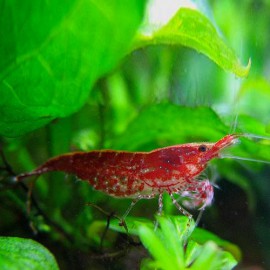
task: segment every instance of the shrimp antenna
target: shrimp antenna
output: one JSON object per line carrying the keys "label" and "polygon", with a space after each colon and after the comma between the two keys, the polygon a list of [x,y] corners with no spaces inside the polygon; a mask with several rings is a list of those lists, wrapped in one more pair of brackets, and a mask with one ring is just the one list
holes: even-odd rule
{"label": "shrimp antenna", "polygon": [[235,133],[237,127],[238,121],[238,112],[235,116],[234,121],[232,123],[230,128],[231,132],[229,133]]}
{"label": "shrimp antenna", "polygon": [[248,138],[260,140],[270,140],[270,137],[259,135],[251,134],[247,133],[243,133],[243,134],[238,135],[244,137]]}
{"label": "shrimp antenna", "polygon": [[[255,162],[258,162],[266,164],[270,164],[270,161],[260,160],[252,158],[243,157],[232,155],[225,153],[221,153],[220,156],[220,158],[229,158],[239,160]],[[241,133],[243,134],[238,134],[237,137],[243,137],[256,140],[269,140],[270,142],[270,137],[260,135],[256,135],[247,133]]]}
{"label": "shrimp antenna", "polygon": [[257,159],[242,157],[231,155],[226,154],[222,154],[221,156],[220,154],[220,158],[228,158],[240,160],[246,161],[257,162],[268,164],[270,164],[270,161],[259,160]]}

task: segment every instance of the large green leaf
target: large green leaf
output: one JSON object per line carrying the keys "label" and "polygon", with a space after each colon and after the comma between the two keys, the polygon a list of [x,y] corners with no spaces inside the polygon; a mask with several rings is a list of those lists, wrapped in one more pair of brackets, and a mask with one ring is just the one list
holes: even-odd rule
{"label": "large green leaf", "polygon": [[141,21],[144,8],[144,0],[131,0],[127,1],[115,0],[110,1],[100,0],[70,0],[63,2],[58,0],[48,1],[12,0],[10,1],[1,1],[0,36],[1,36],[0,55],[0,134],[7,136],[17,136],[35,129],[58,117],[64,117],[78,110],[85,102],[92,85],[99,77],[113,68],[119,60],[126,53],[135,32]]}
{"label": "large green leaf", "polygon": [[211,109],[206,107],[188,108],[165,103],[147,107],[141,111],[137,118],[134,119],[127,128],[126,132],[114,139],[108,146],[119,149],[140,150],[149,150],[146,144],[151,143],[150,148],[154,146],[153,142],[156,142],[157,146],[164,146],[164,142],[167,144],[179,144],[187,141],[192,142],[201,141],[218,140],[228,132],[228,128],[222,122],[216,113]]}
{"label": "large green leaf", "polygon": [[[210,20],[197,10],[188,8],[181,7],[177,12],[166,24],[158,27],[153,21],[153,25],[149,25],[146,23],[142,29],[141,33],[134,42],[133,49],[141,48],[145,46],[158,44],[177,45],[187,46],[196,50],[201,53],[203,53],[222,68],[231,72],[240,77],[244,77],[248,75],[251,63],[250,60],[247,66],[242,66],[233,50],[228,46],[226,44],[220,36]],[[165,3],[163,8],[166,8]]]}
{"label": "large green leaf", "polygon": [[18,270],[22,269],[33,270],[40,270],[38,269],[47,270],[55,270],[59,269],[56,262],[54,257],[47,249],[37,242],[30,239],[26,239],[14,237],[0,237],[0,270]]}

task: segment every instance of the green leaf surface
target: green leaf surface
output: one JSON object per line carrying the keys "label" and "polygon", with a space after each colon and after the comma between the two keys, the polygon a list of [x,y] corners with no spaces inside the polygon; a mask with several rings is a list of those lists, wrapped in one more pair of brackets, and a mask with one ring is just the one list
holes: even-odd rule
{"label": "green leaf surface", "polygon": [[199,270],[203,269],[208,270],[214,270],[218,269],[225,270],[229,270],[233,268],[237,263],[235,259],[227,252],[222,252],[214,242],[210,241],[203,246],[201,252],[190,268],[192,270]]}
{"label": "green leaf surface", "polygon": [[[161,231],[162,229],[164,240],[165,238],[164,244],[166,248],[167,252],[168,252],[174,256],[176,260],[176,265],[180,266],[184,266],[185,264],[183,247],[182,249],[184,237],[179,237],[179,235],[175,225],[170,219],[163,217],[157,217],[157,220],[160,225]],[[184,230],[184,234],[186,231],[188,230]]]}
{"label": "green leaf surface", "polygon": [[[147,225],[150,228],[154,229],[154,223],[148,219],[139,217],[133,217],[129,216],[125,218],[125,222],[128,229],[128,232],[133,235],[137,235],[139,234],[138,230],[138,226],[141,224]],[[126,229],[124,226],[120,226],[119,224],[119,220],[117,219],[112,219],[110,222],[110,229],[111,229],[118,232],[125,233],[126,233]],[[106,223],[103,224],[106,225]]]}
{"label": "green leaf surface", "polygon": [[211,241],[215,242],[218,246],[228,251],[234,256],[237,261],[240,261],[242,256],[241,251],[238,246],[235,245],[230,242],[225,240],[210,232],[200,228],[196,228],[193,232],[191,236],[191,239],[200,244],[203,244],[207,242],[207,241]]}
{"label": "green leaf surface", "polygon": [[85,103],[91,88],[96,80],[105,73],[112,69],[126,53],[135,32],[141,21],[143,14],[145,1],[132,0],[128,1],[114,0],[110,1],[100,0],[69,0],[64,3],[58,0],[48,1],[24,1],[12,0],[1,3],[0,34],[1,38],[0,57],[0,134],[9,137],[18,136],[42,126],[58,117],[64,117],[77,111]]}
{"label": "green leaf surface", "polygon": [[161,269],[180,269],[178,270],[184,269],[184,265],[182,264],[178,264],[179,260],[174,255],[169,252],[165,244],[166,238],[164,237],[162,242],[162,235],[156,231],[157,232],[155,232],[147,226],[143,224],[141,224],[138,229],[140,238],[143,244],[149,251],[156,261],[158,261]]}
{"label": "green leaf surface", "polygon": [[123,135],[119,136],[109,143],[108,148],[135,150],[153,150],[147,146],[151,144],[153,148],[153,142],[156,142],[156,147],[164,146],[167,141],[167,145],[174,144],[179,144],[188,141],[190,142],[216,140],[221,139],[228,131],[228,127],[224,125],[216,113],[211,108],[203,107],[189,108],[165,103],[147,107],[130,123]]}
{"label": "green leaf surface", "polygon": [[189,241],[186,248],[185,265],[187,266],[191,265],[196,258],[197,258],[201,251],[202,247],[197,243],[191,240],[189,240]]}
{"label": "green leaf surface", "polygon": [[240,77],[245,77],[248,75],[251,64],[251,60],[246,67],[241,64],[233,50],[228,46],[226,44],[220,36],[210,20],[197,10],[186,8],[180,8],[174,16],[164,25],[157,29],[152,26],[152,32],[148,30],[151,26],[147,25],[143,27],[148,29],[147,35],[144,33],[142,28],[142,32],[133,43],[133,49],[141,48],[150,45],[164,44],[171,45],[179,45],[192,48],[204,54],[222,68],[231,72]]}
{"label": "green leaf surface", "polygon": [[23,269],[32,270],[55,270],[59,269],[56,262],[54,257],[45,247],[33,240],[14,237],[0,237],[0,270],[19,270]]}
{"label": "green leaf surface", "polygon": [[236,100],[237,104],[237,110],[239,114],[243,114],[250,115],[256,118],[260,121],[266,123],[270,121],[270,84],[265,78],[261,76],[256,76],[258,77],[249,78],[242,83],[242,84]]}
{"label": "green leaf surface", "polygon": [[213,269],[218,269],[216,264],[218,263],[220,259],[218,255],[217,248],[216,244],[213,242],[207,242],[203,247],[200,254],[199,255],[196,259],[191,267],[192,270],[196,270],[203,269],[208,270]]}

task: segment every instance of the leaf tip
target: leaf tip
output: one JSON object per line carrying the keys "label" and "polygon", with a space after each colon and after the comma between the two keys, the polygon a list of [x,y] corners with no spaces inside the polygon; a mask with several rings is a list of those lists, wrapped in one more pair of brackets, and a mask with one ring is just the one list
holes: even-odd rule
{"label": "leaf tip", "polygon": [[239,76],[240,77],[247,77],[249,73],[251,66],[251,64],[252,62],[250,57],[248,63],[246,66],[242,66],[240,63],[238,67],[236,67],[236,69],[235,74]]}

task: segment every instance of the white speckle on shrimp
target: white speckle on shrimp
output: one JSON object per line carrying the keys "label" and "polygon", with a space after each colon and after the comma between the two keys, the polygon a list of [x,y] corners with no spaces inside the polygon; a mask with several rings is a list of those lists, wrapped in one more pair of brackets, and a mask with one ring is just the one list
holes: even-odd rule
{"label": "white speckle on shrimp", "polygon": [[195,165],[191,164],[187,164],[186,167],[190,174],[195,174],[198,170],[198,169]]}

